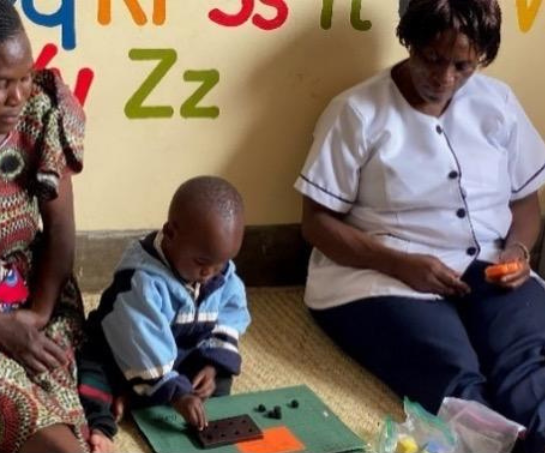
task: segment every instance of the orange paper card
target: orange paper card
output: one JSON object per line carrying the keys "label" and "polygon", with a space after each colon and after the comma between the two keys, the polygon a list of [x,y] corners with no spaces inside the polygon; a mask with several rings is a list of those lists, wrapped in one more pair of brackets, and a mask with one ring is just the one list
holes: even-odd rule
{"label": "orange paper card", "polygon": [[485,269],[485,273],[487,278],[492,280],[499,279],[504,276],[518,271],[522,268],[522,264],[516,260],[512,262],[502,263],[494,265],[489,266]]}
{"label": "orange paper card", "polygon": [[305,450],[305,445],[297,439],[293,433],[286,426],[282,426],[263,430],[264,438],[259,440],[242,442],[237,445],[238,450],[242,453],[291,453],[303,451]]}

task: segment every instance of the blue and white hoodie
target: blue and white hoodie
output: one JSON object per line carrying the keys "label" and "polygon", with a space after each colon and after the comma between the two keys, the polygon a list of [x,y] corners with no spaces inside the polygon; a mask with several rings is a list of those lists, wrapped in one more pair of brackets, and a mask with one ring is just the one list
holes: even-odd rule
{"label": "blue and white hoodie", "polygon": [[146,398],[150,404],[167,404],[174,399],[193,390],[191,381],[183,374],[183,362],[190,354],[199,358],[227,374],[239,374],[242,365],[237,342],[250,323],[244,284],[235,272],[234,262],[229,262],[221,273],[202,286],[196,297],[192,288],[173,271],[164,257],[156,239],[159,233],[155,232],[129,246],[116,270],[113,282],[103,295],[98,309],[90,315],[91,332],[98,332],[107,345],[119,369],[137,394]]}

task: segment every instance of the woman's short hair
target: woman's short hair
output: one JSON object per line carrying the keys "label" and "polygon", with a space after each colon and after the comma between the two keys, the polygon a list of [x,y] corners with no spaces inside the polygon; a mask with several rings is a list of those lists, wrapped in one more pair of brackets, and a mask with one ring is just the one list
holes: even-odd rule
{"label": "woman's short hair", "polygon": [[408,48],[421,49],[430,43],[440,33],[449,29],[453,29],[467,36],[481,56],[480,64],[487,67],[496,57],[499,49],[501,38],[501,10],[497,0],[411,0],[400,20],[397,30],[397,35],[402,45]]}
{"label": "woman's short hair", "polygon": [[10,0],[0,0],[0,44],[14,37],[22,31],[24,30],[20,16]]}

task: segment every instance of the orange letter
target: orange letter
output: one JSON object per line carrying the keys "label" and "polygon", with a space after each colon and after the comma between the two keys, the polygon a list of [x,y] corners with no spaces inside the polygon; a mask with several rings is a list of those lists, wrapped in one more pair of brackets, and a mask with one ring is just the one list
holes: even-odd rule
{"label": "orange letter", "polygon": [[166,0],[154,0],[153,23],[156,25],[162,25],[165,23],[166,19]]}
{"label": "orange letter", "polygon": [[542,0],[531,0],[530,6],[528,6],[528,0],[517,0],[516,5],[517,5],[518,17],[519,26],[522,32],[528,32],[532,27],[542,2]]}
{"label": "orange letter", "polygon": [[[147,24],[147,16],[137,0],[124,0],[124,1],[130,12],[135,23],[141,26]],[[111,0],[98,0],[98,22],[102,25],[107,25],[111,23]],[[154,0],[153,13],[153,23],[156,25],[161,25],[165,22],[166,16],[166,0]]]}

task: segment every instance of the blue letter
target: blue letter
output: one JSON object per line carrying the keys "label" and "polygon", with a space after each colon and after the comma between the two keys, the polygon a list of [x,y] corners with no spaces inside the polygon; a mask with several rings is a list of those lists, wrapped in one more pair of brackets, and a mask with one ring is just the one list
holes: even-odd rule
{"label": "blue letter", "polygon": [[75,15],[74,0],[61,0],[61,4],[56,12],[49,14],[44,14],[37,11],[33,0],[22,0],[22,8],[27,17],[33,22],[38,25],[49,27],[55,27],[60,25],[62,28],[62,47],[66,50],[73,50],[76,46],[75,21]]}

